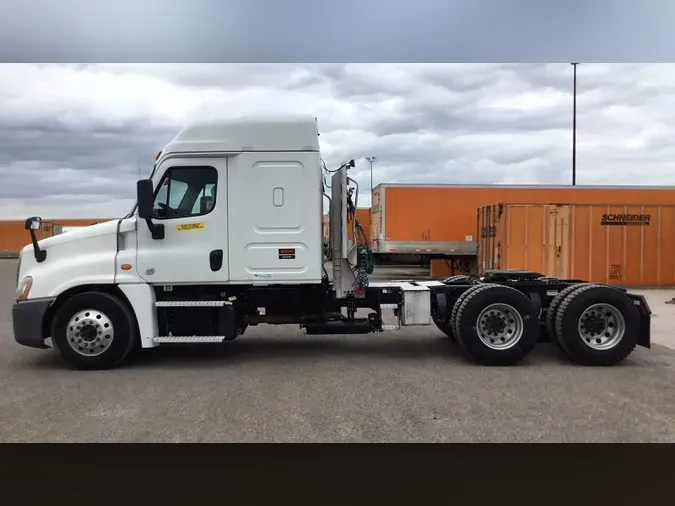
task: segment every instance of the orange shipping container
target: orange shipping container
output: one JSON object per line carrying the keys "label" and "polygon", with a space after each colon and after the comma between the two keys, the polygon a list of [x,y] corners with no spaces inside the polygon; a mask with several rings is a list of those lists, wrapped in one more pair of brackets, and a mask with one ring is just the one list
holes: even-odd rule
{"label": "orange shipping container", "polygon": [[430,259],[430,278],[446,278],[457,274],[452,265],[447,259],[441,258],[443,259]]}
{"label": "orange shipping container", "polygon": [[[371,208],[356,208],[356,218],[359,223],[363,228],[368,243],[370,243],[371,239],[370,233],[371,229]],[[353,240],[353,233],[352,222],[348,217],[348,237]]]}
{"label": "orange shipping container", "polygon": [[[9,221],[0,221],[0,256],[16,256],[24,246],[30,243],[30,233],[24,229],[25,221],[15,220]],[[36,233],[38,240],[54,235],[54,225],[63,227],[76,226],[88,226],[97,223],[110,220],[110,218],[90,218],[86,219],[44,219],[42,229]]]}
{"label": "orange shipping container", "polygon": [[476,208],[500,202],[546,204],[550,203],[569,204],[592,204],[596,203],[617,204],[675,205],[675,187],[623,186],[571,186],[469,185],[414,185],[380,184],[373,190],[372,225],[372,246],[375,253],[442,253],[454,255],[476,255]]}
{"label": "orange shipping container", "polygon": [[601,204],[553,205],[502,204],[480,208],[478,216],[480,241],[479,254],[479,272],[489,269],[521,269],[539,272],[547,276],[626,286],[660,287],[675,286],[675,205],[611,205]]}
{"label": "orange shipping container", "polygon": [[[356,217],[359,223],[363,228],[368,243],[370,243],[370,233],[371,223],[370,208],[357,208],[356,213]],[[322,233],[323,243],[328,245],[330,238],[329,223],[329,215],[325,214],[322,217]],[[353,235],[352,220],[348,217],[348,238],[353,239]]]}

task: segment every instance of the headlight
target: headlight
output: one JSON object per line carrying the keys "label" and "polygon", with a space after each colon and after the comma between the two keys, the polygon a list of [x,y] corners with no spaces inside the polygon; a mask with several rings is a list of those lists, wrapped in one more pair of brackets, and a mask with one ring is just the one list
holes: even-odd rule
{"label": "headlight", "polygon": [[23,300],[27,299],[32,286],[32,277],[28,276],[21,279],[17,286],[16,293],[16,300]]}

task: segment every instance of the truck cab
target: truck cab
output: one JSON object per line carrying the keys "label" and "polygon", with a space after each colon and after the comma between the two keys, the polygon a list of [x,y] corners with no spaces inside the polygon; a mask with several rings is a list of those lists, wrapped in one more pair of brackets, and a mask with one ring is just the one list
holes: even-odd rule
{"label": "truck cab", "polygon": [[[316,118],[302,117],[246,118],[200,122],[186,127],[158,154],[151,176],[137,183],[137,203],[128,216],[31,243],[20,252],[14,331],[18,343],[45,349],[47,337],[71,365],[87,368],[113,365],[124,358],[136,340],[145,349],[166,342],[212,342],[236,338],[250,323],[306,323],[317,332],[324,332],[318,322],[335,320],[338,302],[325,304],[328,291],[338,300],[353,298],[358,291],[356,243],[347,239],[346,225],[348,212],[347,165],[339,169],[332,195],[326,194]],[[337,295],[329,281],[322,237],[323,198],[340,207],[331,213],[344,223],[333,223],[336,251],[332,262],[338,275]],[[372,330],[366,319],[347,329]],[[27,229],[40,227],[40,218],[27,219]],[[353,265],[346,264],[351,254]]]}

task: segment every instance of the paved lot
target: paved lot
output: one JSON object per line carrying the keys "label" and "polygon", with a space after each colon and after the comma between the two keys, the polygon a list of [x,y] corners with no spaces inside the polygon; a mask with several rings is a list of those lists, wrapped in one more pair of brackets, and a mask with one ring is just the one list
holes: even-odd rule
{"label": "paved lot", "polygon": [[[17,262],[0,259],[0,441],[162,442],[257,441],[415,442],[480,441],[527,442],[580,442],[675,441],[675,351],[659,344],[651,350],[638,349],[622,366],[597,370],[570,365],[548,345],[541,345],[523,365],[513,368],[484,368],[467,363],[457,348],[433,329],[343,338],[308,338],[294,328],[258,327],[234,342],[219,346],[151,350],[126,367],[110,371],[79,373],[63,368],[52,351],[31,350],[13,341],[10,316]],[[668,344],[668,322],[675,322],[675,307],[661,302],[675,296],[675,292],[649,294],[653,301],[655,339]],[[382,271],[379,276],[405,277]]]}

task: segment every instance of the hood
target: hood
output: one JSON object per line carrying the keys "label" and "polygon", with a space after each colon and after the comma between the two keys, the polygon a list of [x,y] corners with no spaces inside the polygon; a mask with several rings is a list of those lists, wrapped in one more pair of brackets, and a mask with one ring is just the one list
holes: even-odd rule
{"label": "hood", "polygon": [[[54,236],[42,239],[38,241],[39,246],[46,249],[50,247],[78,240],[113,234],[117,233],[117,227],[119,219],[113,220],[73,230]],[[30,243],[25,249],[34,249]]]}

